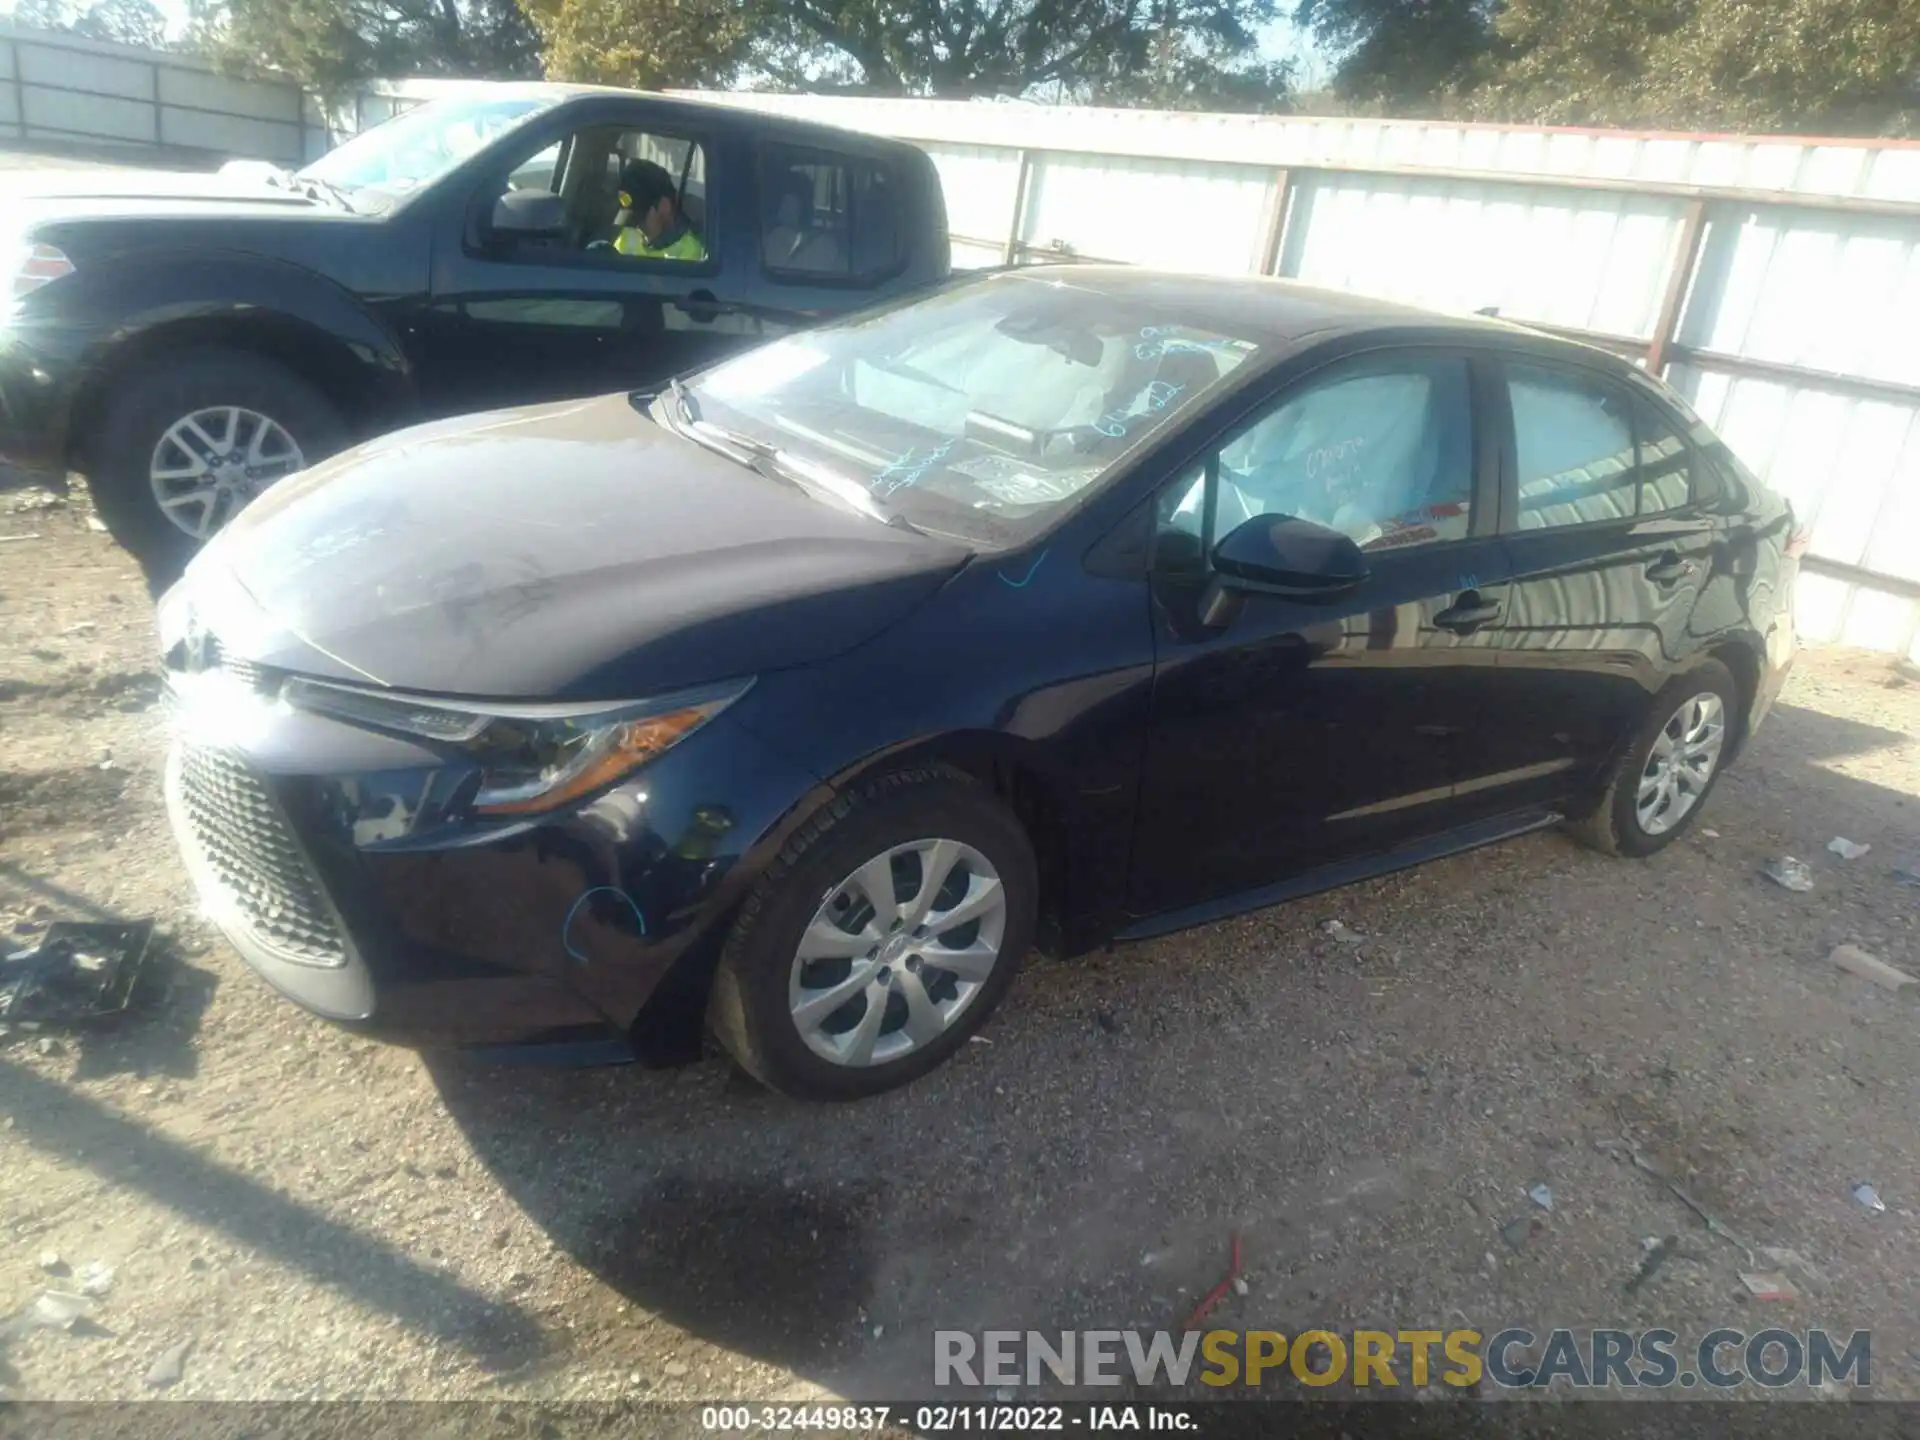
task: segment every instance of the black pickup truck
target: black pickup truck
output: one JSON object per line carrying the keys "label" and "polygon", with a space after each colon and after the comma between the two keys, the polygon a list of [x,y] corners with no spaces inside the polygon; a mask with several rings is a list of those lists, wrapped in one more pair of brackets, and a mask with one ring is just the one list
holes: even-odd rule
{"label": "black pickup truck", "polygon": [[[85,473],[104,520],[158,581],[171,577],[199,544],[268,483],[364,437],[430,417],[644,386],[826,317],[940,282],[950,270],[945,204],[931,160],[913,146],[713,104],[614,90],[539,84],[478,86],[405,112],[292,174],[252,161],[203,176],[129,171],[23,177],[0,192],[0,263],[12,295],[0,317],[0,472]],[[641,259],[613,249],[623,220],[621,182],[637,159],[662,165],[677,187],[677,211],[705,259]]]}

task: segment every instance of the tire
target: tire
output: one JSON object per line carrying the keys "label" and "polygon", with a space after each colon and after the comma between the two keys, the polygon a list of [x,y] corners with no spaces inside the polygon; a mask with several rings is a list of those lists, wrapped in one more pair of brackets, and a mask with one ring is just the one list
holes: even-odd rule
{"label": "tire", "polygon": [[[240,351],[202,349],[154,356],[113,387],[95,435],[83,438],[83,464],[97,511],[110,532],[142,565],[155,592],[172,582],[212,532],[225,523],[259,489],[344,447],[349,435],[339,412],[315,387],[286,368],[262,356]],[[244,453],[255,435],[261,436],[260,461],[251,479],[238,473],[208,506],[188,501],[172,509],[186,522],[204,521],[205,533],[197,536],[173,520],[157,495],[155,471],[183,472],[195,463],[206,469],[206,448],[191,440],[201,454],[191,456],[166,438],[178,423],[207,412],[263,417],[279,430],[278,437],[241,418],[235,427],[231,454],[240,466],[251,458]],[[230,438],[216,418],[201,433],[220,443]],[[169,483],[177,495],[193,489],[201,482],[186,475]]]}
{"label": "tire", "polygon": [[[797,834],[744,902],[722,950],[709,1003],[709,1025],[740,1066],[770,1088],[799,1099],[839,1101],[869,1097],[908,1083],[938,1066],[975,1033],[1004,996],[1033,940],[1038,888],[1034,849],[1019,820],[988,791],[957,771],[927,767],[888,774],[849,790]],[[879,885],[893,885],[898,931],[876,912],[858,872],[895,851],[887,872],[867,871]],[[946,885],[926,895],[926,872],[947,863]],[[941,967],[942,952],[969,957],[963,973]],[[919,936],[916,921],[933,930],[949,915],[959,919],[940,935]],[[810,1000],[814,1003],[804,1025],[795,1007]],[[815,956],[802,959],[803,941]]]}
{"label": "tire", "polygon": [[[1648,857],[1669,845],[1695,822],[1718,780],[1744,717],[1740,691],[1730,671],[1718,660],[1710,660],[1669,682],[1651,703],[1645,717],[1612,766],[1604,789],[1592,811],[1570,827],[1576,836],[1604,853],[1632,857]],[[1648,783],[1654,783],[1655,746],[1663,741],[1683,743],[1682,754],[1703,755],[1707,747],[1704,740],[1688,745],[1688,734],[1704,735],[1716,723],[1718,731],[1710,762],[1698,784],[1699,766],[1669,762],[1670,802],[1662,807],[1656,787],[1648,812],[1641,807]],[[1686,803],[1676,816],[1673,809],[1684,799]],[[1717,720],[1709,713],[1718,704]]]}

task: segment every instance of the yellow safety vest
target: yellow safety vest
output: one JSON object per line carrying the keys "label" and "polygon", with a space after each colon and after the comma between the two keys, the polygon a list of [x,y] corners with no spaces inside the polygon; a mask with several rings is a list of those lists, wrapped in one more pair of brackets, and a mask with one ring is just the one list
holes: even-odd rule
{"label": "yellow safety vest", "polygon": [[622,228],[613,246],[619,253],[637,258],[667,259],[698,262],[708,259],[706,250],[699,237],[688,228],[683,228],[676,238],[663,247],[656,248],[648,243],[644,231],[636,227]]}

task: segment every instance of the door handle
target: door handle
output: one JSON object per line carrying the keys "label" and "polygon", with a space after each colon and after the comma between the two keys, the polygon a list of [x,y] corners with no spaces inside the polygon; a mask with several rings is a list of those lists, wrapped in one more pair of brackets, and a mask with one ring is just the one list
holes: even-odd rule
{"label": "door handle", "polygon": [[1435,615],[1432,622],[1435,626],[1463,635],[1470,634],[1500,617],[1503,608],[1501,602],[1483,600],[1475,591],[1467,591],[1460,595],[1453,605]]}
{"label": "door handle", "polygon": [[702,289],[693,292],[684,298],[672,301],[673,306],[699,323],[709,323],[720,315],[734,313],[739,307],[729,303],[723,303],[710,291]]}
{"label": "door handle", "polygon": [[1696,567],[1694,562],[1682,559],[1676,555],[1670,553],[1662,556],[1645,571],[1646,577],[1655,583],[1664,586],[1675,585],[1692,575]]}

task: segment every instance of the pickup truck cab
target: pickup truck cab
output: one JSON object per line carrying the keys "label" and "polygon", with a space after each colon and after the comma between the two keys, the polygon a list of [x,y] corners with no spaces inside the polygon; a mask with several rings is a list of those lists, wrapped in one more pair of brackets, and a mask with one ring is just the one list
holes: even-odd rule
{"label": "pickup truck cab", "polygon": [[[13,297],[0,325],[0,470],[86,475],[103,519],[159,584],[266,485],[362,438],[435,416],[640,387],[707,365],[730,351],[945,279],[950,256],[943,196],[930,159],[910,145],[708,103],[585,86],[479,84],[401,114],[292,174],[252,161],[196,176],[132,171],[26,177],[0,203],[0,256]],[[623,167],[652,160],[673,177],[678,217],[699,239],[705,259],[646,259],[617,252]]]}

